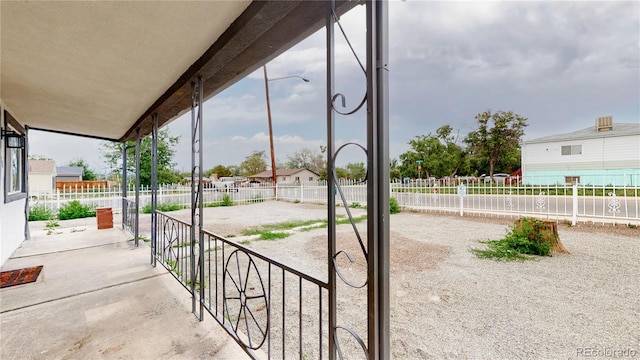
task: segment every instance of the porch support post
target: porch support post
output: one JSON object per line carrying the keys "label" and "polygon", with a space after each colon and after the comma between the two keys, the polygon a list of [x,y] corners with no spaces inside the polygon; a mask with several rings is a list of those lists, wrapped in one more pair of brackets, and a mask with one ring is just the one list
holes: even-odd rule
{"label": "porch support post", "polygon": [[387,18],[388,2],[370,0],[366,2],[367,52],[367,138],[368,158],[367,201],[368,275],[367,301],[368,305],[368,350],[370,359],[390,359],[389,322],[389,168],[388,105],[388,35]]}
{"label": "porch support post", "polygon": [[334,21],[333,13],[335,9],[335,2],[331,0],[328,4],[326,12],[326,62],[327,66],[326,77],[326,87],[327,95],[326,99],[327,129],[327,173],[326,178],[327,182],[328,234],[327,258],[328,266],[328,280],[329,292],[328,297],[329,307],[328,332],[329,351],[328,358],[331,360],[336,360],[336,339],[337,313],[336,272],[334,266],[333,257],[336,252],[336,227],[335,220],[336,214],[335,201],[335,166],[334,162],[335,148],[335,121],[334,112],[332,106],[332,98],[334,94],[335,58],[334,57]]}
{"label": "porch support post", "polygon": [[134,243],[137,248],[139,244],[139,219],[140,181],[140,150],[141,138],[140,131],[139,127],[136,131],[135,157],[136,180],[135,193],[135,214],[134,237]]}
{"label": "porch support post", "polygon": [[156,112],[152,116],[152,143],[151,166],[152,164],[151,173],[151,263],[154,268],[156,266],[157,230],[157,213],[156,215],[157,205],[158,179],[158,116]]}
{"label": "porch support post", "polygon": [[204,256],[203,237],[201,232],[203,219],[202,184],[203,175],[202,170],[203,161],[202,144],[203,84],[202,77],[198,76],[197,82],[192,83],[191,129],[192,137],[192,150],[191,163],[192,167],[191,176],[191,273],[192,313],[201,321],[203,320],[204,283],[200,285],[198,293],[196,284],[198,281],[203,282],[204,264],[202,260]]}
{"label": "porch support post", "polygon": [[127,146],[125,141],[122,144],[122,228],[126,230],[126,225],[128,212],[127,191]]}
{"label": "porch support post", "polygon": [[[25,192],[29,195],[28,178],[29,164],[28,166],[29,158],[29,126],[25,126],[25,139],[24,160],[24,164],[25,168],[23,173],[27,175],[22,179],[24,184],[24,188]],[[30,240],[29,219],[29,207],[30,197],[31,196],[27,196],[24,209],[25,215],[24,240]]]}

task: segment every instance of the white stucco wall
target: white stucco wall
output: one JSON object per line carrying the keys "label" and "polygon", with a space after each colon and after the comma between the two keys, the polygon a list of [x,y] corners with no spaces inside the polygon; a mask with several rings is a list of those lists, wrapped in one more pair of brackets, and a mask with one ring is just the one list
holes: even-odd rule
{"label": "white stucco wall", "polygon": [[45,174],[31,173],[28,178],[29,190],[30,194],[34,194],[40,192],[53,192],[53,176],[50,174]]}
{"label": "white stucco wall", "polygon": [[[24,231],[26,221],[24,211],[26,199],[22,199],[6,203],[5,204],[4,187],[5,167],[4,138],[0,142],[0,235],[0,267],[6,261],[21,244],[24,240]],[[7,108],[1,98],[0,100],[0,126],[4,129],[4,110]]]}

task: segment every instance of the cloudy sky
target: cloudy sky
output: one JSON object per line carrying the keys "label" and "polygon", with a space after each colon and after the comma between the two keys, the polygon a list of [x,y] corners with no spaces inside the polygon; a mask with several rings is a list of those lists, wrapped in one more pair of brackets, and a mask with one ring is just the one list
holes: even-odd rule
{"label": "cloudy sky", "polygon": [[[487,109],[513,111],[528,118],[524,140],[582,129],[594,125],[597,117],[612,115],[615,123],[640,123],[640,2],[601,1],[555,2],[444,2],[408,0],[389,2],[389,39],[390,155],[393,159],[410,148],[406,143],[415,136],[433,133],[440,126],[448,124],[463,135],[476,127],[474,115]],[[286,162],[288,156],[304,148],[319,152],[320,146],[326,144],[325,107],[325,38],[321,30],[268,64],[269,84],[276,158],[278,162]],[[206,103],[204,110],[204,168],[208,169],[216,165],[237,165],[254,151],[269,151],[267,116],[263,73],[260,69]],[[77,148],[84,149],[81,155],[99,174],[107,170],[101,156],[100,141],[33,131],[30,135],[30,154],[51,157],[61,166],[78,156]],[[358,105],[365,92],[365,77],[339,32],[336,41],[336,91],[345,94],[347,111]],[[340,20],[361,61],[365,61],[365,7],[358,6]],[[336,117],[338,143],[351,142],[366,143],[365,116],[362,110],[352,116]],[[173,121],[168,127],[172,135],[181,135],[182,142],[176,149],[177,170],[190,171],[189,115]],[[352,149],[339,157],[338,164],[365,161],[364,155]],[[297,78],[275,79],[295,75],[305,76],[308,83]]]}

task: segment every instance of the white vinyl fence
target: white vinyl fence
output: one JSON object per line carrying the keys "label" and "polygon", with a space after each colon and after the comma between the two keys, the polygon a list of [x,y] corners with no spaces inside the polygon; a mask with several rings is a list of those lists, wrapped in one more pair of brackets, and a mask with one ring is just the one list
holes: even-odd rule
{"label": "white vinyl fence", "polygon": [[[465,215],[469,214],[485,216],[532,216],[560,221],[616,223],[640,226],[640,186],[601,186],[575,184],[529,185],[525,183],[501,184],[477,182],[437,181],[432,183],[422,182],[394,182],[390,184],[390,197],[396,200],[401,208],[414,211],[435,212]],[[298,203],[316,203],[323,204],[327,202],[327,186],[325,182],[295,184],[278,184],[274,192],[273,186],[241,187],[227,191],[217,191],[213,189],[204,189],[203,198],[205,206],[215,206],[232,200],[234,204],[258,202],[275,199]],[[118,213],[122,207],[122,188],[118,186],[110,188],[86,189],[64,189],[56,192],[30,194],[30,206],[44,206],[54,211],[75,199],[83,204],[98,207],[110,207]],[[338,206],[365,207],[367,202],[366,183],[343,180],[332,192]],[[187,209],[191,203],[191,188],[183,185],[164,185],[159,188],[158,195],[159,208],[169,203]],[[140,210],[150,206],[150,188],[144,186],[140,191]],[[135,190],[131,186],[127,191],[127,198],[132,202],[135,198]]]}

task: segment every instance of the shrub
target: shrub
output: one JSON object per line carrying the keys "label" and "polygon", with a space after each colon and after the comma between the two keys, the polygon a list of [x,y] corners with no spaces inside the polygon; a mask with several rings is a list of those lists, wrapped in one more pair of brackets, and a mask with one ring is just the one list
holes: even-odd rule
{"label": "shrub", "polygon": [[61,220],[75,219],[79,218],[94,217],[96,216],[95,206],[85,205],[81,204],[78,200],[74,200],[60,207],[58,214],[58,218]]}
{"label": "shrub", "polygon": [[480,258],[486,258],[509,261],[518,260],[522,261],[528,259],[527,255],[549,256],[553,245],[551,242],[545,239],[543,234],[537,230],[540,226],[538,220],[531,218],[523,218],[519,226],[513,226],[504,238],[499,240],[492,240],[480,242],[487,245],[488,249],[470,249],[474,254]]}
{"label": "shrub", "polygon": [[224,194],[222,198],[222,201],[221,206],[233,206],[234,204],[233,200],[230,195],[226,194]]}
{"label": "shrub", "polygon": [[35,221],[50,220],[55,218],[56,216],[53,211],[48,208],[44,205],[39,205],[37,204],[29,208],[29,214],[28,221]]}
{"label": "shrub", "polygon": [[396,199],[395,198],[391,198],[389,199],[390,209],[390,214],[395,214],[400,212],[400,207]]}

